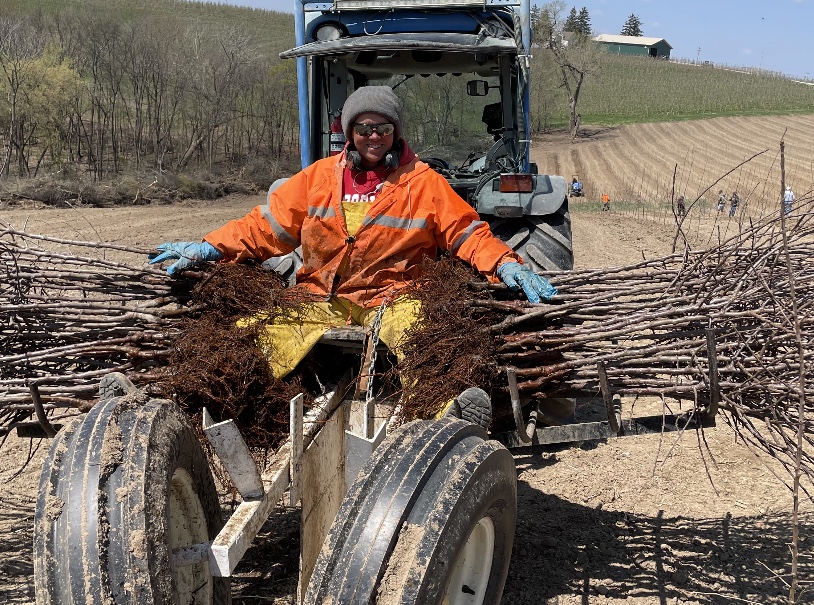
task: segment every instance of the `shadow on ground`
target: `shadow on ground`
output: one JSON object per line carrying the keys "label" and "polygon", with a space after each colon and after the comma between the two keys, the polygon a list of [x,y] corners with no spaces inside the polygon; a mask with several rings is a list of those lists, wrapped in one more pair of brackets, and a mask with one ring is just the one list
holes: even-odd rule
{"label": "shadow on ground", "polygon": [[[606,599],[654,604],[713,605],[737,602],[769,604],[786,602],[790,575],[790,557],[787,544],[792,534],[790,515],[777,515],[691,519],[683,517],[643,516],[580,505],[541,491],[521,480],[518,484],[518,522],[512,559],[502,605],[526,605],[592,603],[602,594]],[[234,573],[233,604],[282,603],[295,602],[299,548],[299,510],[282,507],[274,512]],[[34,602],[32,550],[34,494],[7,494],[0,498],[0,527],[15,528],[0,535],[0,576],[3,586],[1,602],[30,604]],[[800,566],[798,577],[805,582],[814,577],[814,523],[809,516],[801,523]],[[542,469],[557,462],[551,451],[518,453],[515,457],[519,469]],[[809,591],[800,598],[801,603],[814,602],[814,597]],[[705,480],[686,476],[681,481]]]}
{"label": "shadow on ground", "polygon": [[[731,517],[699,519],[663,516],[649,517],[585,507],[539,491],[523,481],[518,481],[518,522],[512,561],[502,603],[506,605],[544,604],[588,602],[590,596],[599,595],[622,600],[634,598],[653,604],[682,603],[714,604],[738,602],[761,603],[786,603],[788,594],[786,583],[790,577],[790,557],[787,545],[792,535],[790,516]],[[814,576],[814,550],[810,536],[814,536],[814,524],[808,519],[800,528],[802,537],[799,576],[804,582]],[[516,457],[518,467],[540,468],[556,463],[554,456],[536,453]],[[814,595],[807,593],[800,602],[812,602]]]}
{"label": "shadow on ground", "polygon": [[33,501],[26,496],[6,493],[0,496],[0,527],[4,528],[0,535],[0,584],[3,588],[0,592],[0,603],[34,603],[33,574]]}
{"label": "shadow on ground", "polygon": [[261,532],[235,570],[235,576],[232,581],[232,605],[256,605],[260,603],[295,603],[298,578],[300,538],[300,512],[298,508],[276,508],[265,524]]}

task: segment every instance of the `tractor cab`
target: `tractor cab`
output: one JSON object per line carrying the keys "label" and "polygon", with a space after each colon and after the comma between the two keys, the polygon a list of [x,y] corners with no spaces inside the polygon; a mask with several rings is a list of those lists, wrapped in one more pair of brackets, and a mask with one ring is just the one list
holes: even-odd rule
{"label": "tractor cab", "polygon": [[404,139],[421,160],[445,177],[455,192],[477,210],[496,235],[508,243],[536,270],[560,270],[573,268],[570,221],[567,209],[568,186],[563,176],[541,174],[530,160],[529,63],[531,32],[527,3],[516,0],[415,0],[402,4],[377,0],[336,0],[330,4],[299,2],[295,16],[297,46],[279,56],[297,59],[301,158],[303,168],[320,159],[343,152],[345,142],[339,116],[347,96],[362,85],[389,85],[402,101]]}

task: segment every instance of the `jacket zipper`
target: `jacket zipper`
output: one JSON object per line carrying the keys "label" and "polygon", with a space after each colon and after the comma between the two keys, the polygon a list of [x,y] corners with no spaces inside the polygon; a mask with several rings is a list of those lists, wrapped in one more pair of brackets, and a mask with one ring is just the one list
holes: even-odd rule
{"label": "jacket zipper", "polygon": [[334,296],[337,288],[341,282],[342,276],[346,270],[349,263],[351,254],[356,240],[354,236],[349,235],[345,241],[346,247],[345,252],[339,265],[336,273],[334,276],[332,284],[330,296]]}
{"label": "jacket zipper", "polygon": [[[350,235],[345,239],[346,249],[342,259],[332,281],[330,296],[335,296],[336,290],[340,283],[343,275],[347,269],[350,262],[350,258],[356,239],[353,235]],[[342,201],[341,188],[340,186],[339,205],[341,210]],[[377,199],[374,205],[378,205],[381,200]],[[397,201],[395,199],[390,202],[390,206]],[[360,230],[364,228],[364,221],[359,229]],[[383,193],[384,187],[383,186],[379,194]],[[346,234],[348,233],[346,223],[345,225]],[[343,217],[344,220],[344,213],[342,213]],[[369,209],[372,210],[373,206]],[[391,183],[394,185],[397,183]]]}

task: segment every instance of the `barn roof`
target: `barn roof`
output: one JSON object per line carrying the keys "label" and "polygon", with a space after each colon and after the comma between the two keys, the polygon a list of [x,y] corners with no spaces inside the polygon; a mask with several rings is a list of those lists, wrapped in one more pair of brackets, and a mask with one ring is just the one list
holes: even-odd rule
{"label": "barn roof", "polygon": [[624,44],[638,46],[652,46],[662,41],[672,50],[672,46],[663,38],[636,36],[630,36],[606,34],[601,34],[592,39],[595,41],[616,44]]}

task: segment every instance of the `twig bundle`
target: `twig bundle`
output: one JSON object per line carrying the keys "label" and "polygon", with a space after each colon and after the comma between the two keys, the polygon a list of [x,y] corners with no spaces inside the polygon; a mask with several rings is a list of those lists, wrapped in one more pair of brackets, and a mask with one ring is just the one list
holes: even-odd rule
{"label": "twig bundle", "polygon": [[[471,272],[451,262],[429,263],[415,294],[423,307],[423,321],[409,333],[398,370],[405,388],[404,418],[429,416],[463,388],[476,384],[490,389],[498,403],[508,401],[504,370],[515,368],[520,394],[528,399],[599,393],[601,365],[607,377],[607,389],[623,396],[651,395],[692,400],[696,411],[707,412],[714,400],[747,441],[787,461],[795,450],[794,435],[799,419],[800,384],[807,403],[814,391],[810,370],[812,360],[811,333],[814,292],[814,221],[807,205],[799,204],[800,211],[786,224],[779,219],[756,224],[708,251],[676,254],[623,267],[555,273],[549,277],[560,293],[549,304],[531,305],[512,297],[503,286],[473,280]],[[206,305],[190,295],[203,274],[170,280],[163,271],[144,267],[146,251],[86,242],[66,242],[7,229],[0,231],[0,269],[5,274],[0,289],[0,414],[33,412],[30,385],[37,385],[48,410],[94,400],[99,377],[114,369],[127,372],[137,383],[157,380],[157,367],[167,365],[185,330]],[[90,253],[109,248],[121,255],[139,255],[133,264],[100,259]],[[241,313],[283,304],[278,293],[246,304]],[[242,300],[250,291],[276,291],[273,287],[252,288],[251,282],[236,288],[232,300]],[[213,301],[231,282],[225,277],[204,299]],[[46,249],[45,244],[83,250],[83,255]],[[814,458],[804,453],[803,468],[814,477]],[[802,348],[795,342],[795,319],[803,335]],[[270,390],[260,383],[255,391],[268,399]],[[752,423],[755,418],[764,421],[768,432]],[[177,384],[191,382],[172,372]],[[792,313],[792,285],[798,316]],[[782,236],[786,227],[788,264]],[[812,430],[806,430],[806,445],[811,445]],[[248,346],[252,339],[244,335],[237,338]],[[808,402],[803,412],[814,412],[814,404]]]}
{"label": "twig bundle", "polygon": [[[47,409],[77,406],[77,401],[89,401],[95,399],[99,378],[114,369],[149,379],[149,370],[164,361],[178,332],[178,320],[196,310],[188,305],[192,282],[188,280],[169,280],[162,270],[144,267],[147,251],[100,243],[70,241],[24,233],[7,227],[0,230],[0,410],[31,411],[30,386],[36,386]],[[132,261],[120,262],[104,259],[111,251]]]}
{"label": "twig bundle", "polygon": [[[262,311],[267,322],[278,313],[295,308],[305,295],[296,288],[286,289],[283,280],[274,273],[254,267],[227,265],[183,274],[183,279],[170,278],[163,269],[146,266],[148,251],[91,242],[68,241],[4,228],[0,232],[0,357],[0,430],[31,416],[41,402],[40,413],[69,408],[86,409],[98,399],[99,378],[112,371],[125,372],[136,385],[148,389],[151,394],[174,398],[193,416],[205,406],[215,419],[234,418],[242,427],[248,443],[261,447],[275,444],[287,430],[282,420],[288,401],[303,389],[296,374],[285,382],[272,380],[265,357],[255,343],[262,321],[240,329],[235,320]],[[125,261],[111,261],[103,257],[111,252]]]}
{"label": "twig bundle", "polygon": [[[790,266],[786,262],[781,219],[756,224],[708,251],[677,254],[624,267],[554,273],[550,279],[560,292],[549,304],[533,305],[505,299],[505,287],[471,282],[469,299],[457,292],[439,301],[439,292],[421,297],[428,317],[437,314],[437,307],[444,304],[451,315],[472,318],[481,328],[472,330],[472,322],[425,323],[412,333],[406,349],[412,352],[406,363],[415,379],[408,395],[418,409],[431,409],[456,392],[443,385],[461,378],[461,373],[437,361],[454,357],[459,367],[480,367],[493,383],[491,367],[500,373],[511,367],[516,371],[520,394],[531,399],[601,393],[600,365],[607,375],[607,390],[623,396],[658,396],[692,400],[697,413],[707,412],[714,400],[747,440],[789,463],[799,421],[800,363],[809,371],[814,355],[810,336],[814,322],[814,218],[807,206],[786,225]],[[807,413],[814,413],[814,374],[806,370],[804,384]],[[803,339],[802,353],[796,342],[792,298],[792,282]],[[496,364],[485,364],[482,356],[487,342],[495,348]],[[814,456],[803,453],[804,471],[814,478]],[[806,443],[811,450],[814,425],[807,422]],[[752,418],[765,421],[769,433],[754,425]],[[436,343],[431,358],[426,351],[428,341]],[[427,277],[428,288],[444,278]]]}

